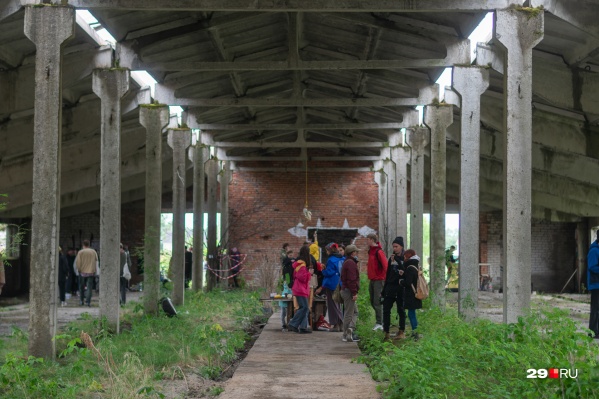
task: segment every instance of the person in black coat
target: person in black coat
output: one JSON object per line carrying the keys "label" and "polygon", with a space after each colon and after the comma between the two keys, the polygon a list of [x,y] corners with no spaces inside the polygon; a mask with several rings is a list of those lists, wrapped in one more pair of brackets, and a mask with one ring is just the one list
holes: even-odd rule
{"label": "person in black coat", "polygon": [[405,267],[404,266],[404,244],[403,237],[396,237],[393,242],[393,254],[388,260],[388,266],[385,281],[382,292],[383,310],[383,330],[385,334],[385,340],[389,340],[390,318],[391,310],[395,302],[399,319],[399,331],[395,338],[400,339],[405,338],[406,315],[404,305],[404,287],[400,285],[400,280],[404,278]]}
{"label": "person in black coat", "polygon": [[420,258],[416,254],[415,250],[409,249],[404,253],[405,278],[400,281],[400,285],[404,287],[404,306],[408,311],[408,316],[412,329],[412,335],[414,339],[418,339],[417,329],[418,325],[416,314],[416,310],[422,308],[422,300],[416,298],[415,293],[417,285]]}
{"label": "person in black coat", "polygon": [[59,266],[58,277],[59,293],[61,304],[64,308],[67,304],[65,296],[66,292],[66,285],[67,279],[69,275],[69,268],[68,261],[65,255],[64,255],[61,247],[59,247]]}

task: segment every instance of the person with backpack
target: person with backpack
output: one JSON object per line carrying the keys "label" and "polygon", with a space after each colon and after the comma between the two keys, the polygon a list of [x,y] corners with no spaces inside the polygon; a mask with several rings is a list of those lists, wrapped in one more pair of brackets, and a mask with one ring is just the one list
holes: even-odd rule
{"label": "person with backpack", "polygon": [[368,254],[367,274],[370,281],[369,288],[370,303],[375,312],[375,324],[372,331],[383,330],[382,306],[380,300],[387,271],[387,258],[378,240],[378,236],[372,232],[367,237],[369,247]]}
{"label": "person with backpack", "polygon": [[589,324],[589,328],[593,333],[593,339],[599,339],[599,230],[598,230],[596,240],[591,245],[587,257],[587,283],[588,289],[591,295],[590,313]]}
{"label": "person with backpack", "polygon": [[[322,288],[326,297],[326,302],[328,314],[329,322],[332,326],[330,331],[341,331],[343,319],[339,304],[334,301],[333,294],[340,282],[340,267],[346,259],[338,253],[338,245],[332,241],[325,247],[328,257],[326,265],[322,272],[324,277],[323,281]],[[318,295],[320,292],[316,291]]]}
{"label": "person with backpack", "polygon": [[419,264],[420,258],[418,257],[413,249],[409,249],[404,252],[405,279],[400,280],[400,284],[404,289],[404,306],[408,311],[408,316],[412,329],[412,337],[416,340],[420,339],[417,331],[418,323],[416,315],[416,310],[422,308],[422,300],[418,299],[416,296],[419,274]]}
{"label": "person with backpack", "polygon": [[288,324],[288,330],[300,333],[309,333],[313,332],[308,328],[308,322],[309,306],[308,302],[310,291],[309,285],[312,274],[311,270],[312,266],[310,257],[309,246],[302,246],[299,253],[297,261],[293,263],[294,272],[293,273],[293,281],[292,292],[297,301],[299,308]]}
{"label": "person with backpack", "polygon": [[404,339],[405,335],[406,315],[404,305],[404,287],[400,285],[400,280],[404,278],[405,269],[404,262],[404,244],[403,237],[399,236],[394,239],[392,245],[393,249],[393,253],[389,259],[385,282],[383,288],[382,301],[383,299],[383,330],[385,334],[384,340],[388,341],[390,338],[389,334],[391,314],[391,310],[395,302],[397,307],[397,311],[399,318],[399,330],[394,339]]}

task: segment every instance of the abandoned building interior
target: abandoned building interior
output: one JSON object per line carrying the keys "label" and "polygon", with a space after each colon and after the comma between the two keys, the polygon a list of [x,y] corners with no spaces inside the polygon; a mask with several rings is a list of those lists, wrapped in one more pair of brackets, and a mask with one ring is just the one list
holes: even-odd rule
{"label": "abandoned building interior", "polygon": [[[219,247],[238,246],[247,256],[246,279],[270,263],[277,263],[282,243],[298,247],[315,228],[357,234],[356,245],[364,247],[367,232],[377,231],[387,252],[395,235],[406,236],[407,246],[423,253],[423,214],[430,213],[430,282],[437,301],[444,301],[445,213],[459,213],[459,305],[464,317],[476,317],[476,298],[482,268],[504,292],[504,322],[512,322],[528,308],[531,291],[584,291],[587,250],[599,221],[599,5],[596,1],[512,0],[360,1],[356,0],[252,1],[182,0],[0,0],[0,192],[4,205],[0,212],[0,222],[25,229],[24,241],[8,260],[3,296],[30,294],[32,335],[30,346],[42,353],[55,330],[57,247],[80,246],[82,239],[90,239],[101,259],[103,279],[117,282],[119,242],[143,249],[145,289],[158,290],[160,213],[173,212],[173,303],[183,302],[183,214],[194,212],[194,248],[207,247],[207,257],[194,256],[194,284],[201,286],[202,261],[217,265]],[[118,283],[100,285],[100,312],[118,325]],[[490,12],[494,30],[486,43],[471,43],[467,37]],[[146,71],[158,82],[151,88],[132,78],[131,71]],[[453,83],[440,92],[436,80],[450,67]],[[117,43],[108,43],[97,34],[98,26],[108,30]],[[90,25],[77,11],[88,10],[98,22]],[[168,106],[182,107],[182,116],[171,116]],[[221,237],[216,234],[216,213],[220,214]],[[201,221],[205,212],[208,216],[206,232]]]}

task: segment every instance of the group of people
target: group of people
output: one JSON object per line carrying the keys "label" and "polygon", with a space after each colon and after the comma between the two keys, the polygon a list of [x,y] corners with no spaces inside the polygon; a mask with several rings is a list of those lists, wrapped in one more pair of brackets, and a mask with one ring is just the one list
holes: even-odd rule
{"label": "group of people", "polygon": [[[92,248],[89,240],[85,240],[81,243],[83,247],[80,251],[70,247],[65,256],[61,247],[59,247],[59,271],[58,275],[59,295],[60,300],[63,307],[67,305],[66,298],[66,292],[79,293],[80,305],[91,306],[92,291],[99,283],[95,280],[99,273],[99,260],[97,252]],[[127,247],[120,244],[119,252],[120,278],[120,305],[126,304],[126,293],[131,275],[129,271],[132,265],[130,254]]]}
{"label": "group of people", "polygon": [[[316,233],[313,242],[305,242],[299,251],[297,258],[293,257],[294,251],[284,244],[281,255],[283,270],[283,294],[292,293],[296,311],[292,319],[286,324],[288,302],[280,301],[283,331],[292,331],[300,333],[312,333],[308,327],[309,303],[312,294],[317,295],[324,294],[330,327],[329,331],[343,331],[342,341],[347,342],[355,342],[360,340],[355,331],[358,314],[356,301],[360,292],[360,249],[352,244],[345,247],[339,244],[332,242],[325,246],[328,261],[324,265],[320,263],[314,248],[319,248]],[[390,340],[390,316],[393,305],[396,305],[399,318],[399,330],[394,339],[405,339],[406,315],[407,310],[412,330],[412,337],[418,340],[416,310],[422,308],[422,301],[415,296],[420,259],[413,249],[404,250],[403,237],[396,237],[393,242],[393,254],[387,259],[376,234],[369,234],[367,238],[368,246],[367,269],[370,303],[375,313],[374,331],[381,330],[385,333],[384,340]],[[334,299],[337,289],[342,300],[340,305]]]}

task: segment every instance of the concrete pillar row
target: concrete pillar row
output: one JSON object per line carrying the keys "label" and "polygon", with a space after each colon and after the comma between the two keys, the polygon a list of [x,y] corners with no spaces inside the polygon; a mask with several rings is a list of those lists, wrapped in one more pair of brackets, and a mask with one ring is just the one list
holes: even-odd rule
{"label": "concrete pillar row", "polygon": [[415,250],[417,254],[421,259],[422,266],[427,262],[423,255],[423,225],[424,203],[424,183],[425,175],[424,171],[425,159],[425,150],[430,142],[430,132],[428,127],[418,127],[408,128],[406,134],[408,144],[411,148],[411,176],[410,180],[411,188],[410,215],[411,213],[410,230],[410,242],[409,247]]}
{"label": "concrete pillar row", "polygon": [[388,160],[374,161],[375,177],[375,181],[378,185],[379,189],[379,202],[378,211],[379,223],[377,235],[378,235],[381,246],[386,253],[388,251],[387,244],[387,237],[389,233],[388,214],[389,216],[389,184],[390,178],[388,173],[391,169],[391,162]]}
{"label": "concrete pillar row", "polygon": [[145,286],[143,300],[144,314],[157,315],[159,310],[158,303],[160,296],[160,251],[162,182],[162,132],[169,122],[169,109],[167,105],[152,105],[140,105],[140,124],[146,128],[146,179],[145,212],[144,257],[144,280]]}
{"label": "concrete pillar row", "polygon": [[204,228],[203,226],[205,189],[205,162],[209,156],[209,152],[208,148],[202,145],[198,140],[195,145],[189,149],[189,158],[193,165],[193,213],[194,217],[193,228],[193,247],[192,280],[192,289],[195,291],[201,291],[203,287],[203,264]]}
{"label": "concrete pillar row", "polygon": [[172,256],[171,271],[173,278],[173,290],[172,299],[174,305],[184,305],[185,277],[185,224],[186,202],[186,153],[187,149],[191,144],[191,130],[187,128],[174,128],[168,130],[168,134],[167,141],[173,152],[173,195],[172,199],[173,205],[173,213]]}
{"label": "concrete pillar row", "polygon": [[459,256],[459,283],[458,306],[459,314],[469,321],[477,317],[478,303],[479,273],[479,246],[480,158],[480,97],[489,86],[489,71],[487,67],[471,66],[454,66],[453,71],[453,87],[461,98],[461,129],[460,148],[461,152],[460,201]]}
{"label": "concrete pillar row", "polygon": [[29,332],[29,355],[53,359],[55,355],[55,343],[53,339],[56,333],[58,290],[57,278],[58,270],[58,254],[60,223],[60,184],[62,108],[61,85],[62,59],[61,52],[62,44],[74,35],[75,19],[74,9],[70,7],[37,7],[27,6],[25,10],[24,33],[36,46],[34,121],[32,215]]}
{"label": "concrete pillar row", "polygon": [[120,179],[121,155],[120,145],[121,127],[121,97],[129,90],[129,69],[97,69],[93,71],[92,79],[93,91],[101,99],[101,166],[100,199],[100,257],[101,269],[100,276],[101,280],[99,297],[100,303],[100,317],[106,317],[109,326],[119,333],[120,261],[121,214],[121,183]]}
{"label": "concrete pillar row", "polygon": [[526,10],[508,9],[495,11],[494,36],[505,52],[504,75],[504,118],[505,122],[503,169],[504,177],[503,200],[503,238],[504,270],[503,281],[504,303],[504,323],[514,323],[530,310],[531,278],[531,215],[532,195],[531,191],[532,163],[532,50],[544,37],[544,12],[532,13]]}
{"label": "concrete pillar row", "polygon": [[424,122],[431,130],[431,225],[431,263],[430,267],[431,289],[433,293],[433,303],[441,308],[445,308],[445,225],[446,203],[446,130],[453,121],[453,106],[440,104],[438,105],[426,105],[424,115]]}
{"label": "concrete pillar row", "polygon": [[207,178],[207,214],[208,220],[207,225],[208,229],[207,234],[207,255],[208,266],[212,271],[207,271],[207,290],[209,291],[216,287],[219,278],[213,273],[217,273],[220,268],[220,262],[217,250],[217,217],[217,178],[219,166],[217,159],[208,159],[205,164],[205,170]]}
{"label": "concrete pillar row", "polygon": [[391,243],[396,236],[400,236],[404,237],[404,244],[408,245],[407,240],[407,215],[408,211],[407,200],[407,167],[410,157],[410,151],[405,145],[402,132],[397,132],[390,137],[390,155],[395,167],[393,173],[395,177],[395,189],[394,194],[396,206],[395,212],[391,215],[394,225],[390,232],[389,240]]}

